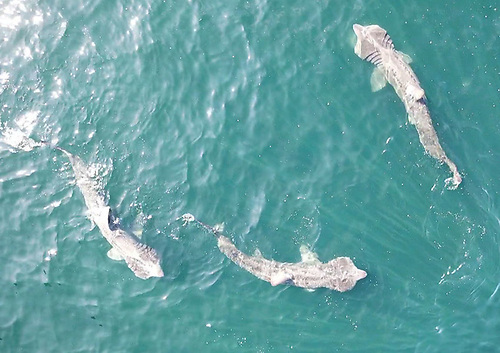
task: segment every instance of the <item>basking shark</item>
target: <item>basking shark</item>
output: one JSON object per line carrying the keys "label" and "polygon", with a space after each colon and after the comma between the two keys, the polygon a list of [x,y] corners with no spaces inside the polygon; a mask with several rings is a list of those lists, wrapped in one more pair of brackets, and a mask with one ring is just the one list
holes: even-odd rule
{"label": "basking shark", "polygon": [[23,131],[10,128],[0,132],[0,145],[4,144],[15,150],[30,151],[37,147],[45,146],[49,146],[61,151],[68,157],[72,165],[75,175],[76,181],[83,195],[88,211],[89,218],[97,225],[105,239],[110,243],[112,247],[107,254],[112,260],[124,260],[137,277],[144,279],[152,277],[163,277],[164,274],[160,265],[160,258],[154,249],[141,242],[138,237],[121,229],[110,208],[105,201],[104,193],[97,179],[90,173],[89,168],[79,157],[58,146],[54,146],[45,141],[38,142],[25,135]]}
{"label": "basking shark", "polygon": [[357,281],[366,277],[368,273],[357,268],[349,257],[338,257],[326,263],[319,262],[317,255],[313,253],[305,246],[301,246],[300,250],[302,257],[302,261],[298,263],[286,263],[265,259],[257,249],[255,256],[249,256],[238,249],[230,239],[222,235],[217,227],[212,227],[203,223],[190,214],[184,214],[181,218],[186,223],[193,221],[214,234],[218,242],[218,247],[231,261],[260,279],[268,282],[273,286],[281,284],[286,284],[308,289],[312,289],[324,287],[342,292],[350,290],[356,285]]}
{"label": "basking shark", "polygon": [[160,265],[160,259],[156,251],[147,245],[141,242],[138,237],[123,230],[119,225],[112,213],[110,207],[106,204],[102,189],[94,176],[90,173],[87,165],[77,156],[60,147],[54,147],[64,153],[69,159],[71,163],[75,174],[76,182],[82,193],[87,207],[89,218],[97,225],[105,239],[109,242],[112,247],[107,254],[112,260],[124,260],[128,266],[136,276],[142,279],[146,279],[152,277],[163,277],[164,274]]}
{"label": "basking shark", "polygon": [[411,60],[408,56],[396,50],[390,37],[384,29],[377,25],[362,26],[354,23],[353,29],[357,37],[357,42],[355,46],[355,53],[362,59],[372,63],[376,66],[371,82],[373,91],[383,88],[387,81],[393,86],[397,94],[403,102],[408,114],[409,122],[416,127],[421,143],[428,154],[448,166],[453,175],[444,182],[449,189],[456,189],[462,181],[461,177],[455,164],[448,158],[440,144],[435,130],[432,124],[424,90],[422,88],[418,79],[409,64]]}

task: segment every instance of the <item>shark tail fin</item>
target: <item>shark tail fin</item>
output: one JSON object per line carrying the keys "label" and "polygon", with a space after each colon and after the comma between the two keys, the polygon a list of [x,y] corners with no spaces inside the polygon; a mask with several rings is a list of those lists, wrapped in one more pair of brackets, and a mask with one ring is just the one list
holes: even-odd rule
{"label": "shark tail fin", "polygon": [[216,238],[220,238],[222,236],[221,232],[222,232],[224,228],[224,224],[223,222],[219,224],[218,224],[213,227],[202,222],[189,213],[187,213],[178,218],[178,220],[183,220],[184,224],[183,223],[184,226],[191,222],[194,222],[203,228],[207,231],[213,234]]}

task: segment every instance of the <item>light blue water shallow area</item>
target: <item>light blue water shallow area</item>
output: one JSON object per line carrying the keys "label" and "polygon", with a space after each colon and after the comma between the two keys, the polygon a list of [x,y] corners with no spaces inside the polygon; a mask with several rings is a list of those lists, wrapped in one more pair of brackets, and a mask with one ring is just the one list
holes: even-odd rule
{"label": "light blue water shallow area", "polygon": [[[499,192],[500,4],[495,1],[231,1],[107,1],[4,0],[0,5],[0,120],[2,133],[19,128],[32,137],[57,143],[97,168],[111,204],[127,230],[142,230],[144,241],[160,252],[165,277],[141,281],[124,264],[107,259],[108,243],[87,218],[85,204],[66,156],[46,147],[24,152],[0,145],[0,352],[495,352],[500,348],[500,219]],[[378,24],[389,32],[397,49],[413,57],[412,65],[427,94],[434,123],[444,149],[465,177],[456,192],[443,187],[449,171],[424,153],[414,127],[408,124],[403,105],[390,86],[373,94],[370,87],[371,64],[361,61],[354,53],[353,23]],[[306,243],[325,261],[338,256],[348,256],[369,275],[346,294],[323,289],[310,292],[294,287],[273,287],[234,265],[219,252],[213,237],[194,226],[183,227],[176,218],[189,211],[208,224],[225,222],[225,231],[243,251],[251,253],[258,247],[265,257],[291,262],[300,261],[299,246]]]}

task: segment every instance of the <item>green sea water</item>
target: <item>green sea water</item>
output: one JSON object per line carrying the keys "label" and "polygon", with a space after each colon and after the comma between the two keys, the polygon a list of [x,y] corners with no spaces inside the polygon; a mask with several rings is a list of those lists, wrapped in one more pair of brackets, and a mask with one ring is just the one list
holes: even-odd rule
{"label": "green sea water", "polygon": [[[97,169],[112,207],[127,230],[142,231],[144,241],[159,251],[165,278],[139,280],[124,263],[112,261],[105,255],[110,246],[89,220],[68,159],[48,147],[19,152],[0,143],[0,352],[500,352],[500,119],[500,3],[496,1],[313,1],[277,0],[273,1],[1,0],[0,5],[0,133],[17,128],[37,140],[47,140],[64,147]],[[373,94],[369,85],[373,66],[354,55],[353,23],[380,25],[389,32],[397,49],[413,57],[412,66],[426,91],[433,121],[443,147],[465,178],[456,191],[443,187],[449,171],[423,152],[414,127],[408,124],[404,108],[391,86]],[[234,265],[218,251],[214,237],[193,226],[184,227],[177,218],[188,211],[209,224],[225,222],[225,231],[243,251],[251,253],[258,247],[265,257],[288,262],[300,261],[299,246],[307,243],[323,261],[346,255],[369,274],[352,291],[340,293],[321,288],[313,292],[294,287],[272,286]]]}

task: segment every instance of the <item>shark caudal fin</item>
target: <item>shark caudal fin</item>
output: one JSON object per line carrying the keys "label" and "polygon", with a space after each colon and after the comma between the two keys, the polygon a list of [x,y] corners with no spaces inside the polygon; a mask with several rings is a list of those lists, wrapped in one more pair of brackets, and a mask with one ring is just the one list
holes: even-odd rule
{"label": "shark caudal fin", "polygon": [[69,159],[71,163],[74,163],[76,159],[76,157],[71,153],[65,149],[61,147],[56,145],[57,146],[50,146],[57,150],[61,152],[66,155]]}

